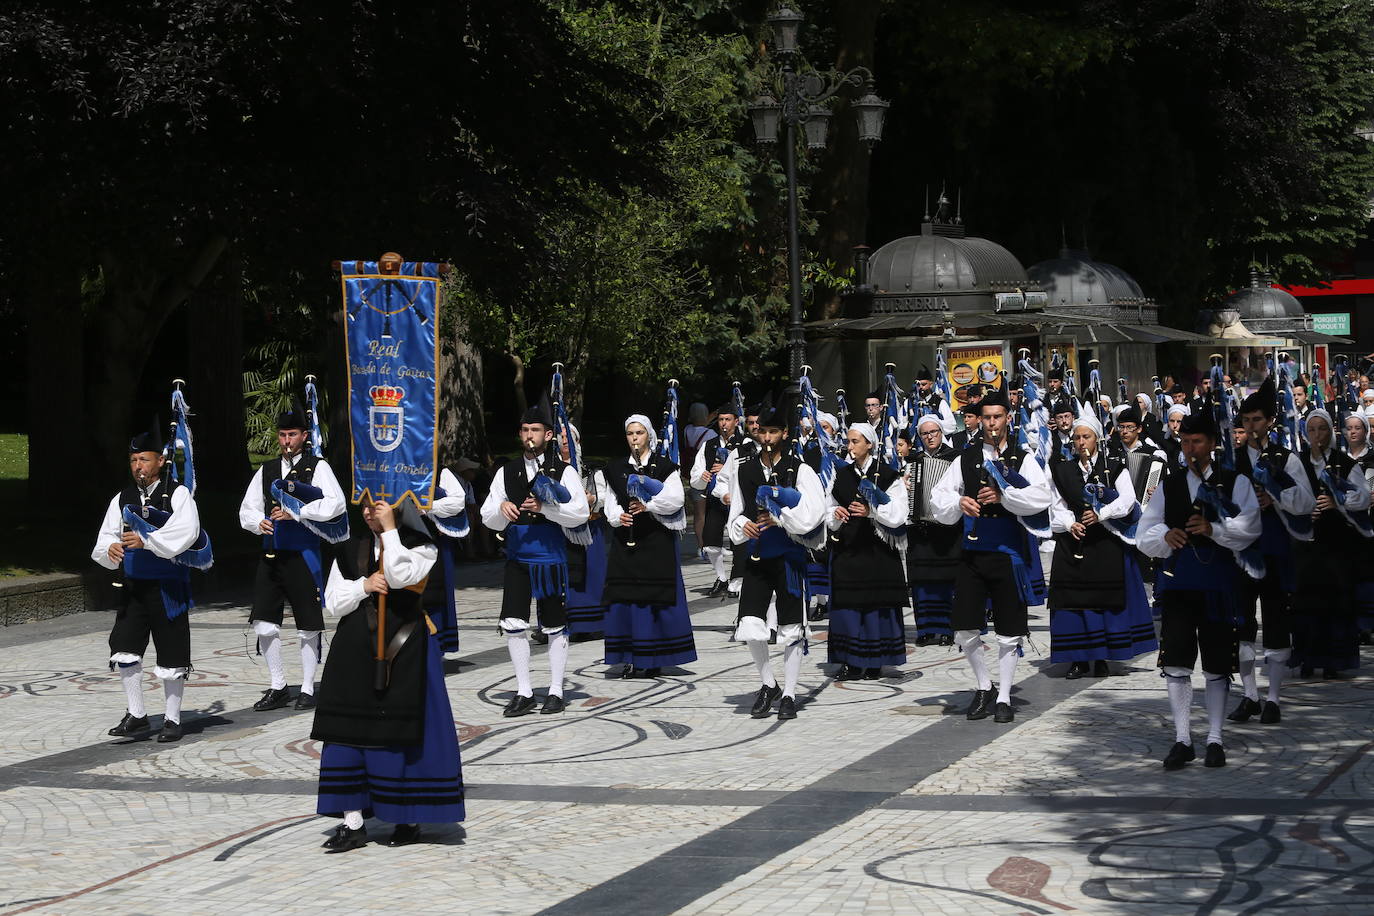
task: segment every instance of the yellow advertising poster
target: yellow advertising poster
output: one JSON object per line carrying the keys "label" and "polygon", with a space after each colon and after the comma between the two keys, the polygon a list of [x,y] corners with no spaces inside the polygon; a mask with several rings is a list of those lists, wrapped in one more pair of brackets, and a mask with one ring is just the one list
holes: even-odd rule
{"label": "yellow advertising poster", "polygon": [[948,380],[956,409],[968,403],[968,386],[975,383],[996,388],[1002,387],[1001,373],[1005,362],[1003,345],[997,342],[987,342],[945,347],[945,354]]}

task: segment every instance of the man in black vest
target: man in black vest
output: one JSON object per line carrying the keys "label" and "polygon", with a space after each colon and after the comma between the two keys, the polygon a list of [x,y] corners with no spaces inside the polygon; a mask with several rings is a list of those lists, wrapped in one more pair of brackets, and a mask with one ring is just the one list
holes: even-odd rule
{"label": "man in black vest", "polygon": [[[1021,640],[1028,636],[1028,605],[1033,599],[1031,551],[1037,549],[1020,519],[1043,516],[1043,530],[1048,531],[1048,510],[1053,497],[1048,480],[1039,463],[1014,446],[1009,439],[1010,404],[1004,391],[994,390],[980,401],[982,442],[961,452],[957,466],[952,466],[930,496],[936,522],[948,525],[963,520],[964,534],[960,564],[956,574],[952,620],[956,643],[965,655],[976,679],[976,691],[966,714],[970,721],[987,717],[996,695],[995,722],[1006,723],[1014,720],[1010,694]],[[994,695],[980,632],[986,622],[989,601],[998,645],[1000,688]],[[1007,487],[997,485],[998,474]]]}
{"label": "man in black vest", "polygon": [[321,655],[323,629],[322,598],[326,572],[321,533],[326,523],[346,536],[346,500],[328,462],[304,451],[308,441],[306,416],[298,404],[278,419],[279,457],[264,462],[249,483],[239,510],[240,526],[263,539],[262,553],[257,567],[253,606],[249,618],[270,675],[270,686],[253,708],[260,711],[282,708],[291,702],[280,645],[285,602],[290,602],[300,645],[302,681],[296,709],[314,708],[315,674]]}
{"label": "man in black vest", "polygon": [[508,462],[496,476],[480,512],[484,525],[504,535],[506,558],[500,627],[505,635],[518,687],[502,714],[510,718],[532,713],[536,704],[530,679],[530,601],[537,601],[539,627],[547,635],[551,683],[540,713],[555,714],[564,710],[563,689],[569,639],[566,629],[567,541],[588,545],[592,537],[588,524],[590,512],[580,474],[549,448],[554,436],[553,422],[541,407],[531,407],[522,418],[519,429],[522,458]]}
{"label": "man in black vest", "polygon": [[[1155,592],[1161,626],[1160,666],[1166,679],[1177,740],[1163,761],[1164,769],[1177,770],[1196,758],[1189,723],[1193,695],[1192,672],[1200,654],[1206,684],[1205,703],[1209,727],[1204,766],[1225,766],[1222,731],[1230,675],[1235,669],[1242,615],[1235,595],[1244,576],[1234,556],[1252,544],[1261,532],[1259,508],[1252,485],[1240,474],[1217,467],[1212,460],[1219,430],[1210,416],[1193,414],[1184,418],[1180,432],[1181,450],[1188,464],[1187,472],[1170,475],[1145,508],[1138,526],[1138,546],[1144,554],[1163,560]],[[1224,499],[1238,510],[1231,516],[1216,509]]]}
{"label": "man in black vest", "polygon": [[963,528],[961,523],[943,524],[936,521],[929,497],[944,475],[958,463],[959,451],[943,442],[943,426],[938,416],[927,414],[917,422],[917,431],[921,447],[912,451],[906,476],[909,489],[908,546],[906,554],[907,575],[917,631],[916,646],[936,645],[948,646],[953,644],[953,631],[950,625],[954,585],[959,562]]}
{"label": "man in black vest", "polygon": [[922,407],[938,416],[941,422],[942,433],[947,436],[956,433],[959,424],[950,405],[943,398],[935,387],[933,375],[928,366],[922,366],[916,377],[919,394],[917,400],[912,409],[916,410]]}
{"label": "man in black vest", "polygon": [[[142,694],[142,659],[151,636],[158,657],[154,672],[162,681],[165,695],[165,715],[158,742],[172,742],[182,738],[181,711],[186,677],[191,668],[189,610],[192,604],[188,568],[208,565],[208,541],[203,541],[196,503],[186,488],[163,473],[167,462],[163,445],[152,432],[139,434],[131,440],[129,455],[131,482],[109,502],[91,558],[107,569],[123,569],[119,589],[122,601],[109,638],[111,670],[118,670],[127,697],[127,711],[120,723],[107,733],[115,737],[131,737],[148,731],[149,725]],[[197,547],[207,554],[205,562],[186,562]]]}
{"label": "man in black vest", "polygon": [[961,408],[961,414],[965,427],[952,435],[949,445],[957,451],[961,451],[971,446],[981,443],[982,433],[979,425],[981,410],[977,403],[970,403]]}
{"label": "man in black vest", "polygon": [[698,450],[691,470],[690,483],[693,488],[706,492],[705,521],[702,538],[702,547],[707,560],[715,571],[716,580],[709,593],[709,597],[724,597],[730,581],[726,564],[724,530],[730,512],[721,497],[729,491],[718,492],[718,484],[731,452],[745,440],[738,427],[740,419],[732,402],[718,408],[718,432],[706,439]]}
{"label": "man in black vest", "polygon": [[[1247,441],[1235,451],[1236,471],[1251,481],[1260,509],[1261,533],[1256,546],[1264,557],[1265,577],[1258,581],[1246,576],[1241,580],[1240,599],[1245,622],[1241,628],[1238,658],[1243,698],[1228,719],[1243,723],[1258,714],[1262,725],[1280,722],[1279,698],[1284,670],[1292,653],[1290,604],[1297,587],[1293,539],[1312,540],[1310,517],[1317,503],[1299,455],[1270,438],[1277,410],[1277,392],[1272,375],[1241,403],[1239,414]],[[1268,678],[1267,701],[1260,707],[1255,667],[1262,659]],[[1299,521],[1300,529],[1294,533],[1288,529],[1293,517]],[[1263,644],[1256,645],[1262,622]]]}
{"label": "man in black vest", "polygon": [[[751,711],[753,718],[766,718],[777,701],[779,720],[796,717],[795,693],[806,635],[805,613],[807,549],[820,546],[827,538],[823,523],[826,505],[825,493],[815,472],[794,454],[786,441],[794,409],[789,405],[769,409],[760,416],[759,453],[740,461],[731,480],[730,516],[727,531],[746,558],[737,563],[742,578],[738,616],[733,639],[747,643],[762,683]],[[780,688],[772,672],[767,645],[775,641],[784,645],[784,683]]]}

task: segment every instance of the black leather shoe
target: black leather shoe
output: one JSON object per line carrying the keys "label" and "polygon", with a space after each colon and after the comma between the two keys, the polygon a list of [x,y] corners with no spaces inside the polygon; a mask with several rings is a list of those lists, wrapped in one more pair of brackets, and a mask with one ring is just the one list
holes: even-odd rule
{"label": "black leather shoe", "polygon": [[264,691],[263,696],[252,706],[255,711],[268,711],[283,708],[290,704],[289,688],[284,687],[276,690],[270,688]]}
{"label": "black leather shoe", "polygon": [[386,842],[387,847],[399,847],[413,844],[419,841],[422,835],[419,825],[408,825],[402,824],[396,826],[391,836]]}
{"label": "black leather shoe", "polygon": [[555,714],[563,712],[566,705],[564,699],[560,696],[552,694],[548,694],[540,710],[540,714]]}
{"label": "black leather shoe", "polygon": [[1110,676],[1110,668],[1106,660],[1096,660],[1093,665],[1092,676],[1097,677],[1105,677]]}
{"label": "black leather shoe", "polygon": [[879,680],[882,675],[881,667],[874,667],[872,668],[864,668],[862,676],[864,680]]}
{"label": "black leather shoe", "polygon": [[294,707],[297,710],[309,710],[316,708],[316,702],[313,694],[302,692],[297,697]]}
{"label": "black leather shoe", "polygon": [[508,702],[503,711],[503,716],[509,718],[519,717],[530,713],[534,710],[536,703],[534,696],[524,696],[517,694]]}
{"label": "black leather shoe", "polygon": [[1246,722],[1255,715],[1260,714],[1261,710],[1259,701],[1243,697],[1235,710],[1227,716],[1228,720],[1240,723]]}
{"label": "black leather shoe", "polygon": [[784,696],[780,699],[777,716],[779,720],[785,720],[796,719],[796,714],[795,698]]}
{"label": "black leather shoe", "polygon": [[1163,765],[1166,770],[1177,770],[1182,768],[1188,763],[1196,759],[1196,755],[1193,745],[1176,742],[1165,757]]}
{"label": "black leather shoe", "polygon": [[183,735],[181,723],[165,720],[156,740],[159,743],[169,743],[179,741]]}
{"label": "black leather shoe", "polygon": [[1263,708],[1259,720],[1261,724],[1278,724],[1281,720],[1281,712],[1279,704],[1271,701],[1267,701],[1263,704]]}
{"label": "black leather shoe", "polygon": [[1070,666],[1065,675],[1065,679],[1078,679],[1084,676],[1088,673],[1088,665],[1083,662],[1073,662]]}
{"label": "black leather shoe", "polygon": [[1210,768],[1216,768],[1226,766],[1226,756],[1222,745],[1217,743],[1209,743],[1206,749],[1204,761],[1204,766]]}
{"label": "black leather shoe", "polygon": [[714,598],[723,596],[728,589],[728,582],[725,580],[716,580],[712,587],[708,591],[706,597]]}
{"label": "black leather shoe", "polygon": [[850,681],[859,679],[861,675],[861,671],[847,664],[843,664],[840,670],[835,677],[835,681]]}
{"label": "black leather shoe", "polygon": [[917,637],[913,644],[919,647],[925,647],[931,645],[935,638],[935,637],[929,634],[925,634]]}
{"label": "black leather shoe", "polygon": [[633,678],[635,669],[632,665],[624,665],[617,676],[621,679],[629,679]]}
{"label": "black leather shoe", "polygon": [[126,712],[119,724],[109,730],[107,734],[113,737],[126,737],[147,732],[149,728],[149,721],[147,716],[135,717]]}
{"label": "black leather shoe", "polygon": [[368,843],[366,826],[354,830],[340,824],[336,829],[334,835],[323,843],[322,847],[330,853],[340,853],[363,847]]}
{"label": "black leather shoe", "polygon": [[772,704],[781,696],[781,688],[775,685],[771,687],[762,687],[759,691],[751,710],[751,717],[758,719],[770,716]]}
{"label": "black leather shoe", "polygon": [[543,632],[542,628],[536,627],[532,629],[531,638],[534,643],[541,645],[547,645],[549,639],[548,635]]}
{"label": "black leather shoe", "polygon": [[941,635],[938,640],[938,645],[942,647],[949,647],[954,645],[954,640],[952,635]]}
{"label": "black leather shoe", "polygon": [[995,693],[992,689],[986,690],[975,690],[972,700],[967,710],[966,716],[967,720],[977,720],[985,718],[989,715],[989,709],[993,704]]}
{"label": "black leather shoe", "polygon": [[1014,719],[1014,711],[1011,705],[1007,703],[1000,702],[995,705],[995,710],[994,721],[997,723],[1011,723]]}

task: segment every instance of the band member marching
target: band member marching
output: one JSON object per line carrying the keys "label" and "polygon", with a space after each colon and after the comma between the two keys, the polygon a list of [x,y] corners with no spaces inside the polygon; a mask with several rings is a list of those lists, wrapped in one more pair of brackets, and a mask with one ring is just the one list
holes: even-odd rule
{"label": "band member marching", "polygon": [[738,427],[741,419],[737,412],[741,409],[732,401],[721,406],[717,412],[718,432],[705,440],[697,451],[690,477],[691,486],[706,493],[706,504],[702,543],[704,552],[715,573],[715,581],[709,593],[710,597],[724,597],[728,589],[729,573],[726,565],[725,526],[729,517],[729,510],[722,498],[729,491],[717,492],[721,474],[730,457],[730,453],[744,442],[745,437]]}
{"label": "band member marching", "polygon": [[944,443],[944,423],[938,415],[926,414],[917,421],[918,446],[913,449],[908,466],[909,501],[907,571],[917,632],[916,646],[934,645],[949,646],[953,644],[953,631],[950,624],[956,572],[959,565],[963,528],[961,523],[943,524],[936,520],[931,495],[945,474],[958,460],[960,452]]}
{"label": "band member marching", "polygon": [[[340,617],[323,676],[311,737],[321,742],[317,813],[343,819],[323,848],[334,854],[353,850],[368,843],[364,818],[375,816],[397,826],[386,845],[405,846],[420,839],[420,823],[457,823],[466,817],[457,733],[445,684],[439,635],[425,611],[422,596],[437,559],[437,550],[411,505],[396,509],[384,502],[373,502],[362,509],[368,532],[350,540],[336,552],[326,588],[326,605],[331,615]],[[385,646],[380,660],[377,645]]]}
{"label": "band member marching", "polygon": [[283,708],[291,702],[280,645],[285,603],[290,602],[300,647],[302,678],[296,709],[314,708],[315,674],[320,659],[324,626],[321,600],[325,579],[323,541],[338,543],[348,537],[345,497],[327,460],[307,452],[310,424],[298,401],[277,420],[280,455],[261,465],[250,482],[238,511],[241,528],[262,538],[262,551],[257,568],[253,604],[249,619],[269,671],[270,685],[253,707],[260,711]]}
{"label": "band member marching", "polygon": [[[805,576],[808,547],[819,546],[826,536],[823,524],[826,500],[818,476],[786,447],[793,410],[791,405],[765,409],[759,416],[759,454],[741,460],[731,480],[730,516],[727,529],[733,543],[746,552],[746,558],[739,566],[742,580],[738,617],[733,638],[747,644],[762,684],[751,710],[753,718],[765,718],[777,702],[779,720],[796,717],[795,693],[806,638],[805,603]],[[784,684],[779,687],[770,666],[768,645],[775,640],[784,645]]]}
{"label": "band member marching", "polygon": [[668,457],[656,454],[657,440],[647,417],[636,413],[624,422],[630,456],[611,462],[605,470],[607,519],[612,529],[603,599],[608,607],[605,626],[605,660],[608,665],[623,665],[623,677],[657,677],[663,667],[685,664],[697,659],[679,559],[679,532],[685,530],[684,495],[678,468]]}
{"label": "band member marching", "polygon": [[509,462],[494,479],[481,511],[483,523],[505,537],[506,557],[500,627],[506,639],[518,687],[502,714],[510,718],[532,713],[536,704],[530,680],[530,600],[537,602],[539,626],[549,638],[550,686],[541,713],[562,713],[564,677],[568,653],[565,600],[568,576],[566,543],[570,540],[585,544],[590,541],[589,508],[579,473],[549,449],[555,432],[546,410],[532,406],[521,419],[519,430],[522,457]]}
{"label": "band member marching", "polygon": [[1163,761],[1164,769],[1178,770],[1197,757],[1191,737],[1190,717],[1193,694],[1192,671],[1201,655],[1208,729],[1204,766],[1219,767],[1227,763],[1221,737],[1230,676],[1235,670],[1242,619],[1236,596],[1243,573],[1235,555],[1253,544],[1261,530],[1259,507],[1251,484],[1242,476],[1215,465],[1212,456],[1219,436],[1216,422],[1210,414],[1191,414],[1183,419],[1179,438],[1188,471],[1170,475],[1146,506],[1138,528],[1138,545],[1144,554],[1163,560],[1155,591],[1161,626],[1159,663],[1166,680],[1176,740]]}
{"label": "band member marching", "polygon": [[878,679],[884,666],[898,666],[906,663],[903,609],[909,602],[902,553],[907,548],[906,521],[909,509],[905,484],[899,474],[877,459],[879,436],[869,423],[855,423],[848,430],[849,449],[853,462],[837,472],[829,498],[827,516],[832,553],[831,574],[833,600],[827,644],[828,662],[842,666],[836,680]]}
{"label": "band member marching", "polygon": [[109,502],[91,557],[104,568],[122,570],[120,605],[109,637],[110,669],[118,671],[127,698],[127,714],[107,734],[116,737],[135,737],[151,729],[143,700],[142,663],[150,637],[156,650],[155,674],[162,682],[165,698],[164,719],[157,740],[166,744],[182,738],[181,713],[186,678],[191,669],[189,610],[193,605],[189,573],[191,568],[207,569],[212,564],[211,547],[200,526],[198,510],[190,488],[171,478],[168,448],[154,430],[134,435],[129,445],[130,482]]}
{"label": "band member marching", "polygon": [[[1038,462],[1013,446],[1008,435],[1010,408],[1006,392],[996,388],[979,402],[982,443],[962,451],[957,467],[945,475],[930,497],[936,521],[951,525],[963,517],[964,535],[952,617],[956,644],[966,656],[975,679],[975,693],[965,715],[971,720],[986,718],[992,710],[997,723],[1014,721],[1010,694],[1022,639],[1029,635],[1028,604],[1038,603],[1033,583],[1032,543],[1029,526],[1048,535],[1049,484]],[[999,688],[995,695],[983,652],[982,631],[990,602],[998,649]]]}

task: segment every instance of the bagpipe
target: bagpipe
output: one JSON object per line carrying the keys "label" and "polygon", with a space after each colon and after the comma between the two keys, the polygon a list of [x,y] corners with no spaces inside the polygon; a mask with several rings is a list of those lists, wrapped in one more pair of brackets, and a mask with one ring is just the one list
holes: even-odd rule
{"label": "bagpipe", "polygon": [[[784,510],[796,508],[801,503],[802,493],[795,487],[767,481],[757,489],[755,496],[756,507],[759,511],[758,522],[766,521],[762,516],[767,515],[772,527],[780,524]],[[764,558],[762,553],[765,530],[753,539],[750,560],[757,562]],[[762,456],[769,456],[776,447],[765,444],[761,447]],[[769,464],[765,461],[763,464],[766,469]]]}
{"label": "bagpipe", "polygon": [[1018,425],[1018,445],[1026,452],[1035,456],[1043,468],[1048,465],[1052,449],[1052,437],[1049,417],[1036,382],[1042,380],[1043,376],[1030,361],[1031,350],[1022,347],[1018,352],[1017,368],[1021,381],[1022,398],[1018,410],[1021,421]]}
{"label": "bagpipe", "polygon": [[898,435],[906,426],[906,404],[900,387],[895,378],[896,364],[890,362],[885,365],[884,392],[884,418],[883,429],[878,430],[880,441],[887,453],[885,457],[889,466],[896,470],[900,468],[900,458],[897,448]]}
{"label": "bagpipe", "polygon": [[1299,422],[1293,390],[1293,382],[1301,370],[1288,353],[1281,351],[1278,355],[1277,370],[1277,413],[1280,420],[1279,427],[1281,444],[1292,450],[1300,449]]}
{"label": "bagpipe", "polygon": [[847,403],[845,388],[836,388],[836,414],[840,427],[836,433],[842,437],[846,435],[848,430],[850,413]]}
{"label": "bagpipe", "polygon": [[[197,483],[194,468],[193,442],[189,420],[191,410],[184,396],[184,379],[174,379],[171,400],[172,418],[168,426],[167,439],[161,451],[164,461],[159,476],[161,492],[169,495],[171,481],[181,482],[193,499]],[[208,570],[214,563],[212,546],[207,532],[202,527],[191,546],[171,559],[160,558],[147,549],[131,548],[127,550],[113,586],[123,587],[125,578],[187,580],[190,569]],[[169,521],[172,515],[169,498],[164,509],[151,504],[139,507],[123,506],[121,513],[121,533],[135,533],[145,540]],[[164,589],[164,597],[169,617],[174,617],[190,608],[189,600],[178,600]],[[181,465],[176,461],[179,447],[182,457]]]}
{"label": "bagpipe", "polygon": [[800,409],[804,418],[810,420],[819,452],[819,467],[818,472],[823,488],[828,489],[834,477],[839,462],[837,455],[839,444],[822,426],[819,416],[819,397],[815,391],[809,376],[812,367],[803,364],[799,381],[800,393]]}
{"label": "bagpipe", "polygon": [[[991,485],[1003,492],[1009,489],[1021,489],[1031,486],[1029,480],[1007,462],[1000,458],[989,461],[985,460],[983,466],[987,482],[982,485]],[[1049,510],[1046,509],[1029,516],[1016,516],[1021,524],[1030,532],[1043,540],[1052,537],[1049,520]]]}
{"label": "bagpipe", "polygon": [[1102,396],[1101,375],[1099,368],[1099,360],[1091,359],[1088,364],[1090,369],[1088,387],[1086,395],[1091,397],[1094,414],[1105,431],[1109,423],[1109,418],[1101,403]]}
{"label": "bagpipe", "polygon": [[[1138,503],[1132,508],[1131,513],[1125,517],[1105,519],[1101,517],[1101,512],[1104,507],[1116,501],[1120,496],[1120,492],[1109,483],[1084,483],[1083,499],[1085,504],[1099,516],[1099,521],[1107,530],[1129,546],[1134,546],[1137,542],[1138,523],[1143,514]],[[1082,555],[1074,555],[1078,559],[1082,559]]]}
{"label": "bagpipe", "polygon": [[1160,377],[1156,375],[1151,378],[1154,405],[1160,426],[1167,428],[1169,403],[1169,398],[1162,386]]}
{"label": "bagpipe", "polygon": [[948,378],[947,363],[943,347],[936,347],[936,369],[934,383],[938,392],[945,402],[952,407],[953,403],[951,390]]}
{"label": "bagpipe", "polygon": [[1221,454],[1220,467],[1229,470],[1235,470],[1234,436],[1232,432],[1236,408],[1233,395],[1224,386],[1223,355],[1214,353],[1210,355],[1211,364],[1210,375],[1212,391],[1212,407],[1220,440]]}
{"label": "bagpipe", "polygon": [[[1190,514],[1202,516],[1212,523],[1237,517],[1241,511],[1237,503],[1212,480],[1204,478],[1201,470],[1195,462],[1189,462],[1189,468],[1200,480]],[[1262,580],[1266,573],[1266,566],[1262,552],[1256,542],[1239,551],[1233,551],[1239,564],[1247,575],[1256,580]],[[1172,569],[1176,562],[1177,550],[1170,557],[1163,570],[1164,574],[1171,577],[1175,575]],[[1189,546],[1196,548],[1202,536],[1189,533]],[[1225,438],[1230,439],[1229,428]],[[1216,545],[1218,549],[1224,549],[1220,545]]]}
{"label": "bagpipe", "polygon": [[1360,535],[1367,538],[1374,537],[1374,527],[1368,510],[1353,511],[1348,508],[1347,503],[1350,494],[1356,492],[1358,488],[1345,477],[1333,472],[1329,463],[1321,469],[1318,475],[1319,485],[1326,489],[1340,514]]}
{"label": "bagpipe", "polygon": [[[678,408],[680,401],[678,379],[670,379],[666,390],[663,418],[657,449],[658,454],[677,464],[680,456],[677,432]],[[660,494],[664,486],[664,482],[645,474],[629,474],[626,485],[628,497],[638,502],[647,510],[647,504]],[[638,514],[631,513],[631,525],[625,543],[626,548],[634,549],[637,545]],[[685,508],[681,508],[667,518],[666,524],[671,527],[685,522]]]}

